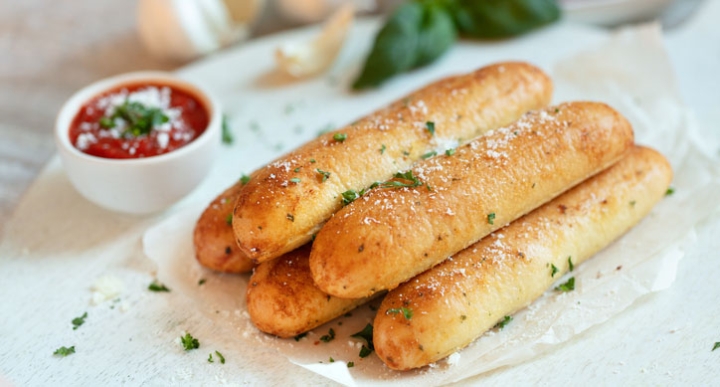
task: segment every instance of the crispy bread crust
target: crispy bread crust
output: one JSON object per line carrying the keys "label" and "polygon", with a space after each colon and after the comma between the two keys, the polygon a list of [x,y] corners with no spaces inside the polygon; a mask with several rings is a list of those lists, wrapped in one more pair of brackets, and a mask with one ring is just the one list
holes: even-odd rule
{"label": "crispy bread crust", "polygon": [[[664,195],[672,178],[671,167],[662,155],[648,148],[637,147],[618,163],[540,208],[476,243],[441,264],[401,285],[386,296],[374,321],[374,343],[377,354],[391,369],[404,370],[421,367],[443,358],[467,345],[493,326],[504,316],[513,314],[536,299],[568,270],[568,256],[577,266],[624,233],[643,218]],[[414,312],[411,320],[405,319],[402,314],[387,314],[388,309],[406,307]],[[552,277],[551,265],[560,270]]]}
{"label": "crispy bread crust", "polygon": [[246,255],[241,252],[236,243],[232,226],[228,222],[228,216],[232,214],[237,198],[242,187],[242,183],[238,182],[215,198],[204,211],[198,220],[194,229],[193,240],[196,257],[200,264],[215,271],[234,273],[243,273],[251,271],[255,265]]}
{"label": "crispy bread crust", "polygon": [[[325,134],[256,171],[251,181],[240,193],[234,213],[233,228],[241,251],[257,262],[273,259],[308,242],[330,216],[341,207],[341,193],[351,189],[360,190],[379,180],[386,180],[396,172],[407,168],[429,151],[443,147],[442,141],[467,141],[487,131],[513,122],[527,111],[545,106],[549,103],[552,92],[551,79],[538,68],[525,63],[509,62],[488,66],[468,74],[446,78],[421,89],[398,101],[344,128]],[[428,122],[432,123],[434,136],[428,128]]]}
{"label": "crispy bread crust", "polygon": [[357,298],[367,296],[381,290],[390,289],[437,264],[497,229],[522,216],[620,159],[633,145],[633,133],[629,122],[606,104],[587,102],[573,102],[529,113],[516,122],[479,138],[460,148],[452,156],[442,155],[417,163],[412,172],[423,182],[421,186],[409,188],[377,188],[336,213],[325,225],[314,241],[310,259],[310,266],[315,284],[326,293],[345,298]]}
{"label": "crispy bread crust", "polygon": [[247,291],[247,307],[252,321],[259,330],[274,335],[285,338],[293,337],[323,324],[367,302],[370,298],[358,299],[343,299],[327,295],[314,286],[308,264],[310,246],[306,245],[277,259],[258,265],[250,279]]}

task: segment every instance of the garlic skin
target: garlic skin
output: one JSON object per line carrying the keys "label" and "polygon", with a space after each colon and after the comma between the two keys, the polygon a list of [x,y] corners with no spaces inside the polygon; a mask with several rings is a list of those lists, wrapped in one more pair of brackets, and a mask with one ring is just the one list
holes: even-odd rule
{"label": "garlic skin", "polygon": [[139,36],[148,50],[157,57],[174,60],[187,61],[214,51],[233,43],[246,39],[249,35],[251,26],[265,5],[265,0],[139,0],[137,8],[137,25]]}

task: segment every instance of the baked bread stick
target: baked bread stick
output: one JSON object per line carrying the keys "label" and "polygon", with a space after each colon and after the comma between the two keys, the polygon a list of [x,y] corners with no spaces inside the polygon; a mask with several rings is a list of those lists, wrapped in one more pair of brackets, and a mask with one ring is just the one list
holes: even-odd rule
{"label": "baked bread stick", "polygon": [[249,314],[254,325],[261,331],[284,338],[293,337],[323,324],[367,302],[371,298],[355,299],[343,299],[327,295],[318,289],[313,283],[308,264],[310,245],[306,245],[277,259],[259,264],[251,277],[247,290],[247,305]]}
{"label": "baked bread stick", "polygon": [[[487,134],[457,149],[454,154],[437,156],[420,162],[406,175],[372,190],[338,212],[327,222],[314,241],[309,263],[313,278],[319,288],[329,294],[345,298],[364,297],[381,290],[390,289],[437,264],[448,257],[546,202],[617,161],[633,146],[633,133],[629,122],[606,104],[587,102],[573,102],[529,113],[515,123]],[[392,188],[397,184],[410,185],[402,188]]]}
{"label": "baked bread stick", "polygon": [[[642,219],[664,195],[672,179],[672,171],[664,157],[651,149],[638,147],[618,163],[540,208],[457,254],[450,259],[394,289],[385,298],[374,321],[374,345],[378,355],[391,369],[406,370],[421,367],[441,359],[466,346],[493,326],[506,315],[511,315],[540,296],[569,269],[569,263],[580,264],[624,233]],[[397,310],[413,315],[407,318]]]}
{"label": "baked bread stick", "polygon": [[467,141],[487,131],[513,122],[528,110],[546,106],[551,99],[552,87],[550,78],[536,67],[523,63],[502,63],[482,68],[469,74],[443,79],[417,91],[385,108],[341,129],[325,134],[256,171],[251,181],[240,193],[234,213],[233,228],[242,252],[258,263],[275,258],[308,242],[330,216],[341,207],[341,193],[351,189],[360,190],[379,180],[386,180],[399,170],[406,169],[425,154],[435,149],[443,150],[447,142]]}
{"label": "baked bread stick", "polygon": [[243,273],[251,271],[255,265],[246,255],[241,252],[236,243],[231,223],[232,215],[238,195],[243,185],[241,181],[237,183],[223,192],[210,203],[198,220],[194,229],[193,240],[196,257],[200,264],[206,267],[220,272]]}

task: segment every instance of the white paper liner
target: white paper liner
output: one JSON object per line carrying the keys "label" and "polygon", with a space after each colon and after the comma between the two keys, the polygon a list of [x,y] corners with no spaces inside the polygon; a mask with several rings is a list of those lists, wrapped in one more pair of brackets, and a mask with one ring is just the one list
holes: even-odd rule
{"label": "white paper liner", "polygon": [[[685,243],[694,240],[693,227],[717,207],[715,198],[720,190],[720,169],[710,155],[704,154],[694,135],[694,122],[677,96],[671,69],[663,48],[659,30],[655,25],[622,31],[602,47],[558,63],[553,74],[557,101],[579,99],[604,101],[625,114],[634,126],[638,143],[656,148],[668,157],[675,171],[675,194],[664,199],[637,227],[575,270],[576,289],[569,293],[548,292],[524,310],[515,314],[513,322],[501,331],[490,331],[456,355],[429,367],[409,372],[392,372],[374,355],[360,360],[358,355],[362,341],[349,337],[372,321],[374,313],[371,306],[379,301],[360,307],[349,317],[342,317],[314,330],[301,340],[273,338],[258,331],[252,326],[245,308],[245,290],[249,276],[216,274],[201,267],[195,262],[192,245],[192,231],[202,207],[189,208],[170,217],[146,232],[143,239],[145,254],[158,264],[158,277],[175,291],[179,291],[218,328],[218,336],[230,329],[238,347],[249,348],[260,346],[274,348],[291,362],[345,385],[372,385],[421,383],[427,385],[458,381],[501,367],[516,364],[539,355],[620,313],[644,295],[668,288],[674,281]],[[331,326],[336,332],[336,339],[329,343],[320,342],[319,337],[327,333]],[[201,288],[197,285],[200,278],[208,280]],[[354,367],[347,368],[348,361],[354,362]]]}

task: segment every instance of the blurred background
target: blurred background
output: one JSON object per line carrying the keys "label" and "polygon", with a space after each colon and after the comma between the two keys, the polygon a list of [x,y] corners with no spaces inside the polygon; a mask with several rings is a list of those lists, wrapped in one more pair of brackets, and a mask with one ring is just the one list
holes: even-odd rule
{"label": "blurred background", "polygon": [[[54,152],[52,133],[55,116],[61,105],[74,91],[92,82],[111,75],[137,70],[174,70],[192,61],[267,34],[323,21],[344,2],[351,1],[360,15],[387,14],[402,1],[397,0],[76,0],[69,2],[48,0],[0,1],[0,159],[0,229],[23,193]],[[676,28],[693,13],[702,0],[561,0],[565,18],[573,22],[593,24],[606,28],[658,18],[666,29]],[[230,17],[231,26],[219,19]]]}

